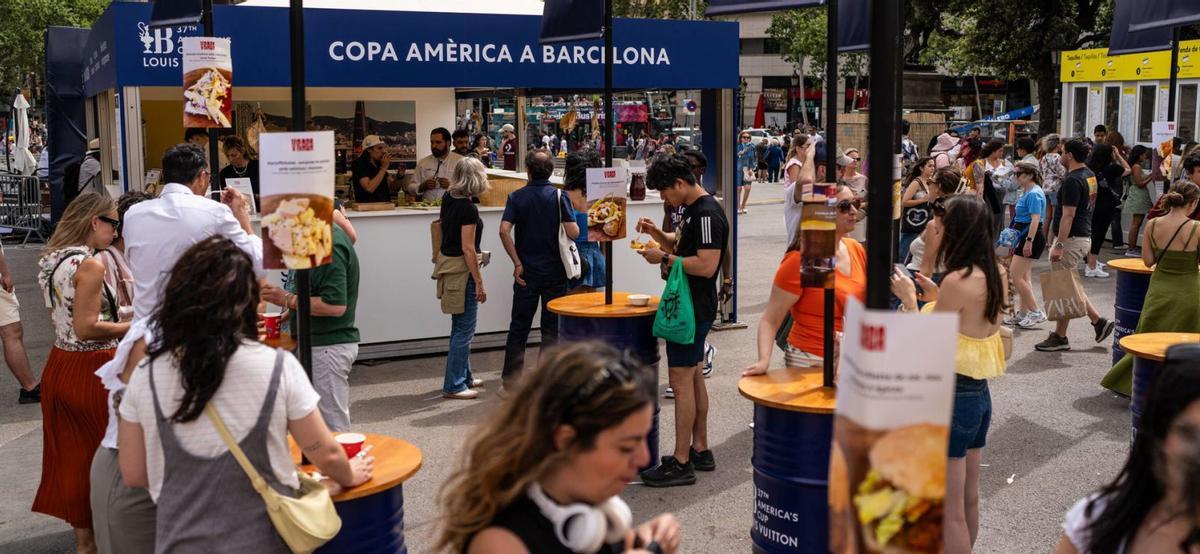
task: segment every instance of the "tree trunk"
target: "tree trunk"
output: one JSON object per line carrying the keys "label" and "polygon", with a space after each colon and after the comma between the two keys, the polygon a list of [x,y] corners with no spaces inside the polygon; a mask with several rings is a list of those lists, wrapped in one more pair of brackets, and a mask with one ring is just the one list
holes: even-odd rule
{"label": "tree trunk", "polygon": [[1059,86],[1057,74],[1050,53],[1045,53],[1038,65],[1037,74],[1039,114],[1039,124],[1038,137],[1057,132],[1058,106],[1054,100],[1055,93]]}
{"label": "tree trunk", "polygon": [[801,119],[806,131],[809,125],[809,120],[807,114],[806,91],[805,62],[803,59],[798,65],[800,95],[800,105]]}

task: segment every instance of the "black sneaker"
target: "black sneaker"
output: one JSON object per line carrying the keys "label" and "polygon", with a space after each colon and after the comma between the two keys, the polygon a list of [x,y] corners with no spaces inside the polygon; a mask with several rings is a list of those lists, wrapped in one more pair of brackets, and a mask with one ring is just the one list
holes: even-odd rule
{"label": "black sneaker", "polygon": [[1035,345],[1035,350],[1044,352],[1067,351],[1071,349],[1067,338],[1058,336],[1055,332],[1050,332],[1048,338],[1041,342]]}
{"label": "black sneaker", "polygon": [[1096,342],[1099,343],[1103,341],[1111,335],[1114,329],[1114,323],[1106,318],[1101,318],[1092,324],[1095,330],[1095,334]]}
{"label": "black sneaker", "polygon": [[672,456],[663,456],[661,465],[641,472],[640,475],[644,485],[652,487],[666,487],[691,485],[696,482],[694,467],[691,461],[682,464]]}
{"label": "black sneaker", "polygon": [[18,403],[23,405],[28,404],[40,403],[40,383],[31,390],[20,389]]}
{"label": "black sneaker", "polygon": [[700,452],[691,447],[689,456],[691,463],[696,471],[714,471],[716,466],[714,456],[711,450],[707,450]]}

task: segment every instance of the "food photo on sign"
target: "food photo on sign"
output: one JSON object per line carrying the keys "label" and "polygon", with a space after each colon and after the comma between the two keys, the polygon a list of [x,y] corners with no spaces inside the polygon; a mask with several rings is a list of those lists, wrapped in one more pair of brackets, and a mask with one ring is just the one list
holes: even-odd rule
{"label": "food photo on sign", "polygon": [[942,552],[943,505],[946,488],[946,465],[954,385],[957,314],[914,314],[867,310],[853,298],[847,308],[844,340],[839,363],[838,395],[829,473],[830,551],[839,554],[897,554]]}
{"label": "food photo on sign", "polygon": [[263,269],[310,269],[330,262],[332,253],[332,218],[334,203],[335,169],[334,134],[331,130],[318,132],[264,133],[260,138],[260,160],[261,222],[265,239],[263,243]]}
{"label": "food photo on sign", "polygon": [[182,42],[183,93],[184,99],[183,124],[184,128],[232,128],[232,88],[233,72],[230,45],[230,39],[209,37],[183,37]]}
{"label": "food photo on sign", "polygon": [[612,168],[588,168],[586,174],[588,197],[588,241],[597,242],[618,240],[627,237],[627,204],[626,191],[628,171],[624,168],[616,167]]}

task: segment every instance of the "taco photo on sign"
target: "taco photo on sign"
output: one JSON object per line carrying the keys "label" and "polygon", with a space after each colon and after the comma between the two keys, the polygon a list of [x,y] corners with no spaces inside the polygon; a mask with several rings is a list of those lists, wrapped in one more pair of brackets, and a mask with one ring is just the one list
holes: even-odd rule
{"label": "taco photo on sign", "polygon": [[626,224],[627,202],[625,197],[610,194],[592,203],[588,210],[588,240],[595,242],[622,239],[626,237]]}

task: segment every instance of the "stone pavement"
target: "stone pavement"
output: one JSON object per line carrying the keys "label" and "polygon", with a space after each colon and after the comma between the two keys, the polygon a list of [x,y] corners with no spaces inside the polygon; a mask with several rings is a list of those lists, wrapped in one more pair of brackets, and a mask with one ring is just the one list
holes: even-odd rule
{"label": "stone pavement", "polygon": [[[1047,552],[1058,541],[1060,519],[1071,504],[1117,474],[1128,450],[1130,420],[1127,402],[1100,388],[1098,382],[1110,364],[1110,344],[1096,345],[1090,327],[1079,321],[1071,325],[1072,352],[1038,353],[1032,347],[1049,331],[1018,331],[1008,375],[992,382],[994,416],[981,471],[982,521],[977,553]],[[779,185],[756,186],[749,215],[741,216],[739,227],[739,317],[750,329],[712,333],[711,342],[717,347],[716,368],[708,386],[711,398],[710,439],[719,466],[715,473],[701,473],[695,486],[670,489],[631,486],[623,493],[639,521],[663,511],[673,511],[683,523],[683,552],[749,552],[752,509],[751,404],[737,393],[738,372],[755,358],[754,329],[765,305],[773,274],[785,248],[782,206],[758,204],[780,197]],[[352,415],[356,429],[402,437],[423,449],[425,466],[405,487],[408,544],[413,552],[428,552],[438,515],[437,495],[473,425],[481,421],[496,404],[502,350],[473,353],[474,373],[487,381],[479,401],[449,401],[439,398],[445,357],[435,356],[356,365],[351,377]],[[7,485],[0,492],[0,553],[70,552],[73,546],[71,531],[62,521],[29,512],[39,479],[41,456],[41,415],[38,406],[17,406],[15,380],[0,369],[0,463]],[[26,342],[36,371],[40,372],[51,343],[47,318],[35,280],[37,249],[7,248],[6,253],[15,272],[26,330]],[[1114,280],[1084,280],[1089,293],[1102,314],[1112,315]],[[662,401],[663,451],[673,447],[671,401]],[[658,271],[647,266],[615,268],[620,271]],[[1044,259],[1034,271],[1047,269]],[[783,363],[776,352],[775,367]]]}

